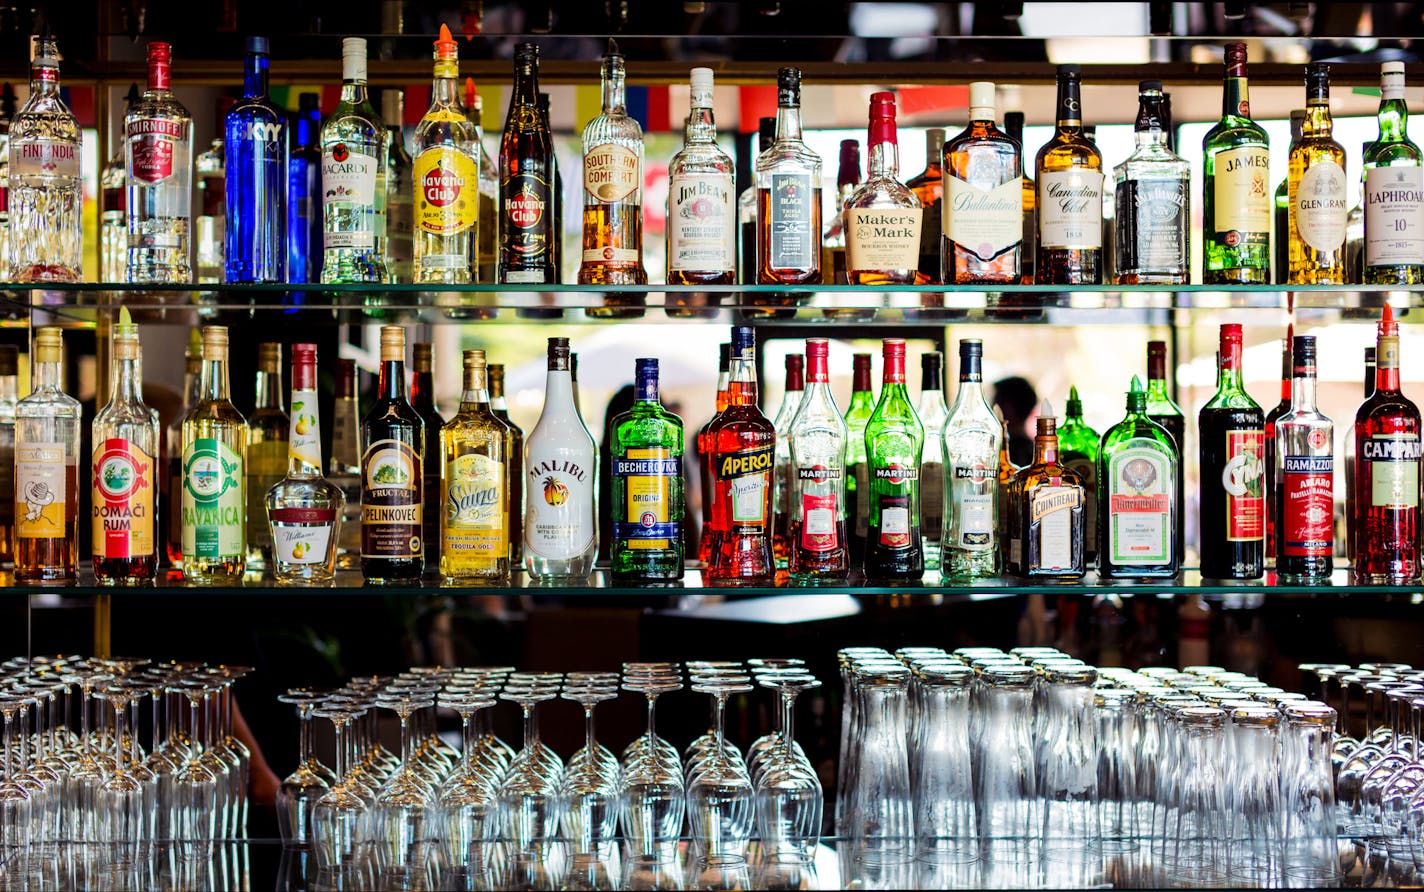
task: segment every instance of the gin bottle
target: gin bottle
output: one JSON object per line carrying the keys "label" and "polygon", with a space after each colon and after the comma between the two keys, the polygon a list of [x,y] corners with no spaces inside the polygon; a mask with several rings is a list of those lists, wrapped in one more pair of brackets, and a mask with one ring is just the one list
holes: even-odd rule
{"label": "gin bottle", "polygon": [[713,116],[713,71],[708,68],[693,68],[691,74],[691,105],[684,136],[684,146],[669,163],[667,262],[667,283],[672,284],[733,284],[736,278],[735,168],[731,158],[716,144],[717,131]]}
{"label": "gin bottle", "polygon": [[681,419],[661,406],[658,389],[658,360],[639,357],[635,363],[635,406],[613,419],[612,518],[614,525],[610,558],[611,576],[617,582],[640,584],[667,584],[683,579],[684,542],[682,532],[685,484],[683,472],[684,426]]}
{"label": "gin bottle", "polygon": [[200,398],[183,422],[182,483],[182,548],[184,581],[192,585],[236,585],[244,572],[246,548],[245,503],[245,472],[248,431],[245,419],[229,400],[228,329],[220,326],[205,326],[202,330],[202,362]]}
{"label": "gin bottle", "polygon": [[440,574],[447,585],[507,585],[510,578],[509,516],[508,427],[493,414],[489,403],[485,351],[469,350],[463,352],[463,389],[458,413],[439,431],[438,512]]}
{"label": "gin bottle", "polygon": [[435,47],[434,76],[430,106],[415,130],[414,205],[414,282],[422,284],[459,284],[472,282],[477,259],[480,153],[477,128],[460,103],[457,44],[443,23]]}
{"label": "gin bottle", "polygon": [[81,414],[79,402],[63,392],[61,370],[63,355],[61,328],[44,326],[35,333],[31,393],[15,405],[15,438],[13,498],[15,525],[14,579],[21,585],[74,585],[77,579],[78,471]]}
{"label": "gin bottle", "polygon": [[81,132],[75,117],[60,97],[58,50],[54,38],[47,33],[34,39],[29,96],[10,126],[7,200],[12,231],[28,233],[28,237],[9,240],[8,269],[11,280],[18,282],[78,282],[82,277],[82,183],[80,169]]}
{"label": "gin bottle", "polygon": [[391,138],[371,103],[367,86],[366,41],[362,38],[343,39],[343,80],[340,103],[321,126],[324,251],[321,282],[330,284],[387,282],[386,239],[387,140]]}
{"label": "gin bottle", "polygon": [[246,44],[243,96],[226,115],[225,149],[230,169],[226,178],[226,281],[232,283],[277,283],[286,282],[287,237],[288,115],[268,95],[268,41],[262,37],[248,37]]}
{"label": "gin bottle", "polygon": [[1115,249],[1115,280],[1119,285],[1182,284],[1188,282],[1190,263],[1190,170],[1187,162],[1168,149],[1162,85],[1160,81],[1142,81],[1139,85],[1139,110],[1135,125],[1136,150],[1115,169],[1116,199],[1114,219]]}
{"label": "gin bottle", "polygon": [[942,447],[937,447],[932,440],[928,448],[943,448],[943,520],[941,574],[945,579],[967,579],[993,577],[999,573],[1000,537],[1008,534],[1000,521],[1006,505],[1000,483],[1006,485],[1015,470],[1010,463],[1001,475],[1001,463],[1008,463],[1002,421],[994,416],[983,393],[982,342],[977,339],[962,339],[959,343],[960,373],[955,401],[944,424]]}
{"label": "gin bottle", "polygon": [[157,569],[158,556],[156,515],[159,474],[158,464],[159,428],[158,415],[142,402],[141,353],[137,329],[129,320],[126,308],[113,331],[111,389],[109,401],[97,414],[92,424],[92,565],[97,584],[130,586],[151,584]]}
{"label": "gin bottle", "polygon": [[524,559],[527,572],[536,582],[585,581],[593,568],[598,548],[597,523],[594,501],[597,446],[581,419],[575,401],[568,338],[550,338],[548,344],[548,370],[543,411],[537,424],[526,440],[524,468],[527,491],[524,531]]}
{"label": "gin bottle", "polygon": [[939,569],[941,556],[941,539],[943,530],[945,485],[943,455],[943,439],[949,411],[943,394],[943,354],[937,351],[927,351],[921,355],[921,390],[916,412],[924,428],[924,447],[920,473],[921,525],[927,569]]}
{"label": "gin bottle", "polygon": [[[100,174],[100,282],[119,283],[126,281],[127,257],[127,237],[126,206],[127,190],[124,157],[125,145],[123,140],[117,140],[113,155]],[[132,84],[125,100],[124,115],[137,103],[141,95],[136,84]]]}
{"label": "gin bottle", "polygon": [[128,242],[127,281],[137,283],[191,283],[193,272],[189,263],[192,179],[192,118],[173,93],[170,86],[171,46],[164,42],[151,42],[148,46],[148,86],[138,103],[125,116]]}
{"label": "gin bottle", "polygon": [[808,385],[787,435],[791,453],[790,534],[790,570],[792,585],[804,586],[832,585],[845,582],[850,572],[850,554],[847,533],[847,491],[846,458],[848,431],[829,386],[827,339],[807,339],[806,346]]}

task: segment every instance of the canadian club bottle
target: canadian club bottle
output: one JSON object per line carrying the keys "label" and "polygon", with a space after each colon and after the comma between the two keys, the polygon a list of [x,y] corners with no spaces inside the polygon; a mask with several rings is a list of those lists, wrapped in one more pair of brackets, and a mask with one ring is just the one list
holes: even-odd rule
{"label": "canadian club bottle", "polygon": [[867,425],[865,439],[870,481],[865,575],[869,582],[892,583],[919,582],[924,572],[924,551],[920,519],[919,471],[924,443],[924,430],[908,397],[905,375],[905,341],[892,337],[883,341],[883,376],[880,400]]}
{"label": "canadian club bottle", "polygon": [[500,186],[498,225],[498,282],[513,284],[555,284],[560,280],[555,255],[559,232],[555,227],[552,186],[555,172],[555,158],[552,137],[547,120],[540,109],[538,83],[538,47],[531,43],[520,43],[516,49],[514,63],[515,76],[512,95],[499,152]]}
{"label": "canadian club bottle", "polygon": [[1236,581],[1259,579],[1264,573],[1264,492],[1265,478],[1264,415],[1259,405],[1244,390],[1242,379],[1242,326],[1227,323],[1221,327],[1217,392],[1199,413],[1200,523],[1199,544],[1202,577],[1209,580]]}
{"label": "canadian club bottle", "polygon": [[718,533],[706,579],[711,586],[771,586],[774,581],[774,564],[771,543],[775,428],[757,407],[754,330],[748,325],[733,328],[727,408],[713,420],[708,433],[712,461],[714,516],[719,515],[724,526]]}
{"label": "canadian club bottle", "polygon": [[718,534],[723,527],[714,495],[713,451],[710,436],[711,426],[726,408],[730,371],[730,343],[722,343],[719,352],[719,374],[715,399],[715,414],[698,432],[695,443],[698,453],[703,513],[703,522],[699,540],[698,559],[704,567],[710,567],[712,555]]}
{"label": "canadian club bottle", "polygon": [[1181,554],[1176,549],[1175,529],[1180,523],[1180,508],[1175,499],[1179,462],[1178,446],[1170,433],[1147,415],[1147,397],[1135,375],[1127,396],[1126,417],[1106,433],[1097,466],[1100,490],[1098,505],[1098,569],[1100,580],[1172,578],[1180,571]]}
{"label": "canadian club bottle", "polygon": [[424,423],[405,396],[405,333],[401,325],[382,326],[380,338],[381,364],[377,397],[362,424],[361,496],[362,572],[368,585],[417,584],[423,570],[423,462],[426,432]]}
{"label": "canadian club bottle", "polygon": [[550,338],[544,406],[537,424],[525,442],[526,515],[524,525],[524,564],[532,579],[540,583],[586,580],[594,565],[598,549],[597,520],[594,501],[597,446],[583,422],[578,409],[571,352],[567,338]]}
{"label": "canadian club bottle", "polygon": [[1085,571],[1084,544],[1084,490],[1075,473],[1060,462],[1055,417],[1039,414],[1032,463],[1018,472],[1012,487],[1011,532],[1009,570],[1015,575],[1032,578],[1080,579]]}
{"label": "canadian club bottle", "polygon": [[1398,328],[1387,303],[1378,330],[1375,392],[1362,404],[1355,417],[1356,476],[1352,531],[1355,539],[1354,578],[1360,583],[1407,584],[1420,578],[1419,553],[1420,438],[1421,420],[1419,409],[1400,392],[1400,351]]}
{"label": "canadian club bottle", "polygon": [[1292,394],[1290,410],[1277,421],[1275,432],[1277,464],[1275,493],[1276,569],[1278,581],[1286,583],[1313,583],[1327,580],[1333,569],[1333,422],[1316,407],[1316,338],[1298,336],[1292,342]]}
{"label": "canadian club bottle", "polygon": [[1058,98],[1057,133],[1038,153],[1036,164],[1038,192],[1037,202],[1037,252],[1035,275],[1038,284],[1080,285],[1101,283],[1103,278],[1103,190],[1102,158],[1095,144],[1084,133],[1081,106],[1080,73],[1078,66],[1064,65],[1058,69]]}
{"label": "canadian club bottle", "polygon": [[792,585],[811,586],[835,584],[846,581],[850,568],[847,528],[846,474],[845,469],[847,429],[830,389],[828,367],[828,342],[824,339],[806,340],[807,386],[789,431],[791,463],[790,524],[790,569]]}

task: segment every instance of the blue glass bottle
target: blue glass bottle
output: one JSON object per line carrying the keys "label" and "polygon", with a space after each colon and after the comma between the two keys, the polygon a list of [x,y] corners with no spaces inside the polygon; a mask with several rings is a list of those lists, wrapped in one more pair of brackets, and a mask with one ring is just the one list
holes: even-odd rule
{"label": "blue glass bottle", "polygon": [[320,134],[321,124],[320,97],[318,93],[306,92],[299,95],[299,107],[293,127],[288,172],[287,242],[288,262],[288,281],[294,283],[319,283],[323,255]]}
{"label": "blue glass bottle", "polygon": [[288,126],[286,113],[275,105],[268,96],[268,39],[250,36],[246,42],[243,97],[228,112],[225,129],[226,163],[226,281],[230,283],[280,283],[286,281]]}

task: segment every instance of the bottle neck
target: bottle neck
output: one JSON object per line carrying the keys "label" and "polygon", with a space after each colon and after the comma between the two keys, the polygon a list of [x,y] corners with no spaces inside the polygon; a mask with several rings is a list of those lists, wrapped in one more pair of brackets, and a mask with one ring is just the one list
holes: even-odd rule
{"label": "bottle neck", "polygon": [[[114,378],[111,388],[111,402],[141,402],[142,385],[139,359],[137,355],[130,359],[115,359],[114,364]],[[0,401],[4,400],[4,393],[0,391]]]}
{"label": "bottle neck", "polygon": [[189,409],[196,404],[201,397],[201,363],[196,371],[185,371],[184,382],[184,409]]}
{"label": "bottle neck", "polygon": [[[317,395],[314,389],[303,389],[294,383],[291,399],[293,405],[302,404],[303,408],[300,414],[293,412],[289,433],[288,448],[289,464],[288,475],[292,477],[317,477],[321,475],[322,460],[319,413]],[[310,369],[311,380],[315,381],[315,366]]]}
{"label": "bottle neck", "polygon": [[943,136],[939,134],[929,134],[926,141],[927,161],[926,169],[928,173],[940,172],[942,168],[942,158],[944,142]]}
{"label": "bottle neck", "polygon": [[898,144],[893,140],[886,140],[871,144],[869,152],[869,165],[870,177],[881,179],[885,178],[898,180]]}
{"label": "bottle neck", "polygon": [[755,405],[759,399],[754,360],[734,356],[731,361],[727,396],[728,406]]}
{"label": "bottle neck", "polygon": [[1235,391],[1242,391],[1243,384],[1241,364],[1241,345],[1239,341],[1221,343],[1220,351],[1218,379],[1218,392]]}
{"label": "bottle neck", "polygon": [[602,110],[604,115],[626,115],[626,91],[625,84],[626,78],[622,63],[608,67],[605,71],[602,81]]}
{"label": "bottle neck", "polygon": [[716,400],[715,399],[716,411],[719,413],[725,409],[727,405],[728,393],[730,385],[730,371],[720,371],[717,385]]}
{"label": "bottle neck", "polygon": [[1375,392],[1398,392],[1400,388],[1399,355],[1399,340],[1397,335],[1379,337],[1377,346]]}
{"label": "bottle neck", "polygon": [[256,409],[275,409],[279,410],[283,409],[280,373],[267,370],[259,370],[256,374]]}
{"label": "bottle neck", "polygon": [[547,371],[546,384],[546,397],[544,409],[545,415],[551,412],[576,417],[580,417],[574,398],[574,387],[571,371],[567,368],[551,369]]}
{"label": "bottle neck", "polygon": [[486,385],[486,375],[476,375],[474,370],[467,370],[464,378],[461,399],[461,412],[472,411],[482,412],[489,409],[490,398]]}
{"label": "bottle neck", "polygon": [[58,68],[50,65],[36,65],[32,67],[30,81],[30,90],[31,102],[35,98],[44,97],[48,98],[57,97],[60,91]]}
{"label": "bottle neck", "polygon": [[1328,138],[1332,135],[1333,123],[1328,101],[1321,102],[1312,99],[1306,110],[1306,115],[1303,125],[1303,136]]}
{"label": "bottle neck", "polygon": [[1056,125],[1058,132],[1066,134],[1081,135],[1082,129],[1081,96],[1079,80],[1072,78],[1060,80],[1058,87],[1058,112]]}
{"label": "bottle neck", "polygon": [[225,401],[229,399],[228,373],[226,356],[222,359],[210,360],[205,358],[202,363],[202,372],[201,393],[204,400]]}
{"label": "bottle neck", "polygon": [[17,401],[18,395],[18,377],[15,375],[0,375],[0,404],[6,404],[12,406]]}
{"label": "bottle neck", "polygon": [[1317,411],[1317,383],[1316,368],[1313,364],[1306,367],[1296,367],[1293,372],[1290,389],[1291,405],[1294,412],[1301,413],[1309,413]]}
{"label": "bottle neck", "polygon": [[455,106],[460,105],[460,88],[457,64],[447,60],[440,60],[436,62],[432,84],[431,106]]}
{"label": "bottle neck", "polygon": [[1057,436],[1046,436],[1040,435],[1035,437],[1034,446],[1034,464],[1038,465],[1051,464],[1056,464],[1058,460],[1059,443]]}
{"label": "bottle neck", "polygon": [[365,79],[343,81],[341,92],[341,101],[349,105],[358,106],[366,104],[369,99],[367,83]]}
{"label": "bottle neck", "polygon": [[685,129],[685,144],[706,144],[715,142],[717,133],[712,109],[709,105],[703,106],[693,103]]}
{"label": "bottle neck", "polygon": [[1235,73],[1229,68],[1224,82],[1223,101],[1223,117],[1239,117],[1246,118],[1250,117],[1247,77],[1243,66],[1239,73]]}
{"label": "bottle neck", "polygon": [[1393,142],[1402,141],[1405,137],[1408,116],[1406,103],[1400,99],[1386,99],[1381,102],[1377,116],[1380,130],[1380,140]]}
{"label": "bottle neck", "polygon": [[412,376],[411,387],[411,405],[418,410],[426,409],[433,410],[435,406],[434,394],[433,373],[429,370],[418,371]]}
{"label": "bottle neck", "polygon": [[267,56],[254,54],[248,56],[244,68],[244,96],[250,98],[258,98],[268,96],[269,66]]}
{"label": "bottle neck", "polygon": [[386,360],[381,363],[378,384],[380,398],[391,400],[404,401],[406,388],[405,381],[404,362],[400,360]]}
{"label": "bottle neck", "polygon": [[784,102],[778,106],[776,121],[776,141],[800,141],[802,137],[801,111],[798,103],[788,103]]}

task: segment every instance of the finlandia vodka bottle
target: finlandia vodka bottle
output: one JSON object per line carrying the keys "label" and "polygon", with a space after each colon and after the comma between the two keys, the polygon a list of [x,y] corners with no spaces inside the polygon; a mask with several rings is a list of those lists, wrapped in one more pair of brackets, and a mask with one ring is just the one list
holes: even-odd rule
{"label": "finlandia vodka bottle", "polygon": [[29,97],[11,124],[9,146],[8,199],[11,229],[29,236],[10,240],[8,255],[9,277],[16,282],[78,282],[82,275],[82,184],[80,172],[81,133],[75,117],[60,97],[56,40],[47,34],[34,40]]}
{"label": "finlandia vodka bottle", "polygon": [[526,442],[524,467],[527,492],[524,536],[525,568],[538,581],[587,578],[594,565],[598,542],[594,505],[596,445],[580,417],[574,398],[569,341],[565,338],[549,338],[546,402],[539,420]]}
{"label": "finlandia vodka bottle", "polygon": [[268,39],[255,36],[247,39],[243,96],[227,114],[225,142],[229,171],[226,180],[226,281],[244,283],[278,283],[286,281],[286,217],[288,146],[287,114],[268,97]]}
{"label": "finlandia vodka bottle", "polygon": [[387,282],[385,251],[386,155],[388,132],[370,101],[366,82],[367,74],[366,40],[359,38],[343,39],[343,82],[340,103],[321,128],[324,235],[324,254],[321,278],[322,283]]}
{"label": "finlandia vodka bottle", "polygon": [[192,186],[192,118],[170,90],[171,46],[164,42],[151,42],[148,46],[148,86],[138,103],[125,115],[125,158],[128,192],[127,208],[128,236],[128,281],[138,283],[184,283],[192,281],[189,253]]}

